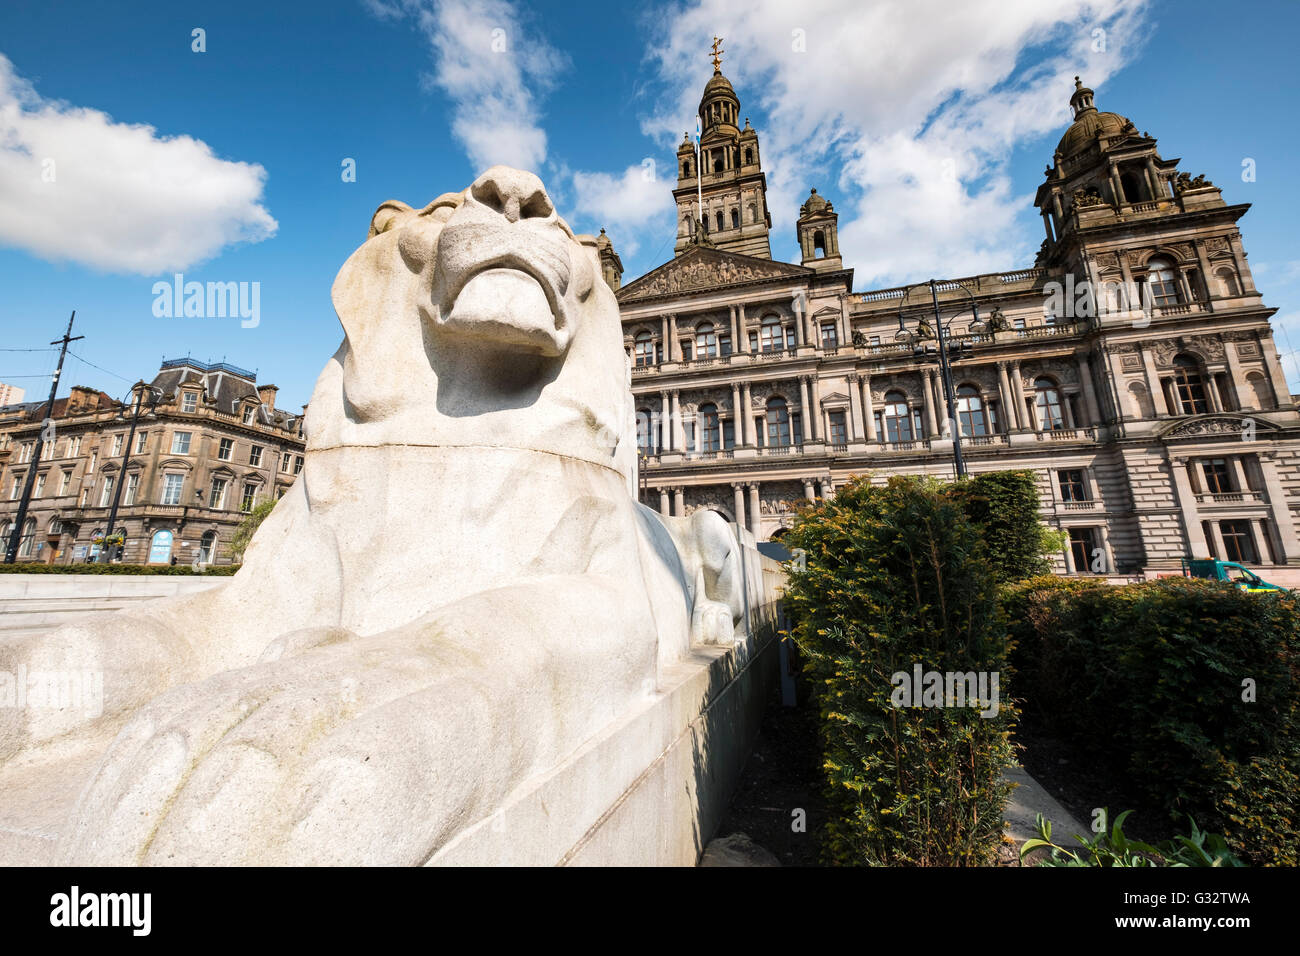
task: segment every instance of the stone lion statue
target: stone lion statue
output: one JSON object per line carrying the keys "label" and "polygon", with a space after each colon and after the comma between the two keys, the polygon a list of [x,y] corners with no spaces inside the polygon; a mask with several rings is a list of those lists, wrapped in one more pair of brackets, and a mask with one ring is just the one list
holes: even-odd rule
{"label": "stone lion statue", "polygon": [[391,200],[377,209],[366,240],[341,268],[331,293],[345,336],[311,395],[306,467],[258,532],[239,573],[224,586],[0,644],[0,668],[93,669],[104,673],[104,709],[96,720],[61,711],[0,710],[0,785],[24,823],[0,831],[1,860],[87,864],[421,864],[458,832],[489,815],[519,782],[548,769],[655,689],[661,672],[699,643],[731,642],[747,606],[744,557],[730,525],[713,512],[664,519],[635,502],[635,426],[617,306],[601,277],[594,239],[573,235],[535,175],[499,166],[419,210]]}

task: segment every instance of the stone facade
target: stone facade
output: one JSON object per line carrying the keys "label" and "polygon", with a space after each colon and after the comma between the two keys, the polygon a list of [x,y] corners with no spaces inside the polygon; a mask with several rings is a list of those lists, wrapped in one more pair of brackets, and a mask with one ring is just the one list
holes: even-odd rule
{"label": "stone facade", "polygon": [[[952,357],[954,400],[951,416],[935,353],[934,306],[928,286],[853,292],[852,270],[841,267],[833,206],[813,190],[798,217],[801,265],[778,263],[740,231],[689,229],[690,212],[681,213],[675,258],[618,290],[637,413],[645,503],[675,515],[709,507],[750,528],[761,541],[779,537],[789,525],[791,499],[825,497],[852,475],[954,474],[953,429],[957,428],[968,471],[1028,468],[1040,475],[1044,519],[1070,533],[1071,543],[1056,560],[1057,571],[1127,575],[1177,572],[1181,557],[1211,554],[1261,567],[1279,583],[1300,583],[1300,487],[1300,415],[1286,382],[1268,321],[1273,313],[1254,284],[1238,225],[1249,205],[1227,205],[1218,188],[1157,155],[1156,142],[1121,115],[1096,111],[1090,90],[1075,82],[1074,115],[1036,197],[1047,235],[1033,268],[936,282],[934,293]],[[704,211],[712,218],[742,181],[762,184],[754,133],[753,168],[740,164],[705,174]],[[740,131],[725,127],[725,117],[739,115],[739,100],[720,72],[710,80],[700,107],[739,148]],[[682,210],[694,207],[695,181],[681,178],[674,194]],[[691,171],[694,151],[685,143],[678,156],[679,175]],[[900,327],[932,333],[916,341],[899,335]],[[983,324],[972,330],[972,307]]]}
{"label": "stone facade", "polygon": [[[119,417],[120,405],[109,395],[79,386],[55,403],[52,435],[48,428],[17,561],[67,564],[84,561],[100,550],[96,540],[103,535],[125,455],[126,486],[122,487],[115,527],[126,532],[122,560],[127,563],[231,563],[228,543],[240,521],[255,502],[283,495],[304,463],[303,416],[275,408],[276,385],[257,386],[255,374],[228,364],[178,359],[165,361],[151,383],[162,395],[153,413],[142,416],[128,454],[129,419]],[[0,528],[7,543],[37,436],[43,430],[44,401],[0,408]]]}

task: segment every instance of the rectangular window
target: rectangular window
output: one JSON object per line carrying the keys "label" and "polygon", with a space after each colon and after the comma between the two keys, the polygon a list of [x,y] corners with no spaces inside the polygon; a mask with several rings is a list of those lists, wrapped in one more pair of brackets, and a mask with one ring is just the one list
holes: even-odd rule
{"label": "rectangular window", "polygon": [[189,391],[183,393],[182,400],[181,411],[189,413],[196,411],[197,403],[197,394]]}
{"label": "rectangular window", "polygon": [[1219,523],[1221,536],[1224,544],[1225,556],[1224,560],[1240,563],[1259,563],[1250,526],[1249,520],[1226,520]]}
{"label": "rectangular window", "polygon": [[43,497],[46,479],[46,474],[38,474],[35,484],[33,496],[37,498]]}
{"label": "rectangular window", "polygon": [[127,481],[123,491],[123,495],[122,504],[126,506],[134,505],[138,489],[140,477],[138,473],[132,473],[127,475]]}
{"label": "rectangular window", "polygon": [[116,457],[121,455],[125,437],[122,433],[113,435],[110,457]]}
{"label": "rectangular window", "polygon": [[786,348],[791,350],[796,348],[796,333],[794,327],[790,325],[785,331]]}
{"label": "rectangular window", "polygon": [[174,432],[171,450],[171,454],[189,454],[190,450],[191,438],[192,433],[183,431]]}
{"label": "rectangular window", "polygon": [[243,487],[243,492],[241,500],[241,511],[247,512],[252,511],[255,501],[257,486],[251,483],[246,483]]}
{"label": "rectangular window", "polygon": [[759,336],[757,331],[750,331],[748,334],[749,350],[751,353],[759,351]]}
{"label": "rectangular window", "polygon": [[681,341],[680,344],[681,355],[682,361],[690,361],[692,358],[692,343],[688,341]]}
{"label": "rectangular window", "polygon": [[59,491],[59,496],[64,496],[68,492],[73,476],[73,471],[64,470],[61,475]]}
{"label": "rectangular window", "polygon": [[838,332],[835,324],[824,324],[820,326],[821,346],[824,348],[833,348],[838,346]]}
{"label": "rectangular window", "polygon": [[99,507],[107,507],[111,504],[112,492],[115,484],[115,480],[113,476],[105,476],[101,491]]}
{"label": "rectangular window", "polygon": [[34,441],[28,441],[21,444],[18,464],[30,462],[34,452]]}
{"label": "rectangular window", "polygon": [[1217,458],[1203,461],[1202,466],[1206,492],[1212,494],[1221,494],[1233,492],[1227,459]]}
{"label": "rectangular window", "polygon": [[290,468],[292,457],[291,453],[285,452],[282,456],[280,467],[281,472],[288,472]]}
{"label": "rectangular window", "polygon": [[869,344],[874,347],[881,345],[881,339],[879,335],[871,335],[869,339]]}
{"label": "rectangular window", "polygon": [[250,466],[256,467],[260,466],[262,456],[263,446],[257,445],[252,445],[250,449],[249,458],[249,462]]}
{"label": "rectangular window", "polygon": [[256,406],[251,406],[251,405],[244,408],[242,420],[245,425],[252,424],[254,416],[256,410]]}
{"label": "rectangular window", "polygon": [[82,440],[81,436],[72,436],[67,439],[66,457],[70,458],[79,456],[81,448]]}
{"label": "rectangular window", "polygon": [[86,473],[89,475],[94,472],[97,463],[98,449],[91,451]]}
{"label": "rectangular window", "polygon": [[180,505],[184,476],[180,474],[165,474],[164,479],[164,486],[161,504],[166,505]]}
{"label": "rectangular window", "polygon": [[293,474],[296,475],[300,473],[304,464],[304,460],[303,456],[296,456],[294,463]]}
{"label": "rectangular window", "polygon": [[846,445],[848,440],[847,434],[846,417],[845,411],[831,411],[829,414],[830,430],[830,440],[833,445]]}
{"label": "rectangular window", "polygon": [[221,438],[218,451],[218,459],[225,461],[230,461],[233,453],[233,439],[227,438]]}
{"label": "rectangular window", "polygon": [[1093,566],[1094,560],[1103,557],[1097,551],[1095,532],[1093,528],[1071,528],[1069,532],[1069,540],[1075,573],[1091,573]]}
{"label": "rectangular window", "polygon": [[18,475],[14,475],[12,479],[10,500],[16,500],[20,495],[22,476]]}
{"label": "rectangular window", "polygon": [[226,491],[228,483],[226,479],[218,477],[214,477],[211,484],[209,500],[209,508],[216,510],[223,509]]}
{"label": "rectangular window", "polygon": [[717,339],[718,349],[719,355],[724,356],[732,354],[732,346],[731,337],[729,332],[723,332],[718,334]]}
{"label": "rectangular window", "polygon": [[135,452],[137,454],[142,454],[146,449],[147,445],[148,431],[142,431],[137,433],[136,439]]}
{"label": "rectangular window", "polygon": [[1088,489],[1084,479],[1084,473],[1082,469],[1058,470],[1058,483],[1062,502],[1080,502],[1089,500]]}
{"label": "rectangular window", "polygon": [[735,447],[735,423],[733,419],[727,419],[722,422],[723,442],[724,449],[731,449]]}

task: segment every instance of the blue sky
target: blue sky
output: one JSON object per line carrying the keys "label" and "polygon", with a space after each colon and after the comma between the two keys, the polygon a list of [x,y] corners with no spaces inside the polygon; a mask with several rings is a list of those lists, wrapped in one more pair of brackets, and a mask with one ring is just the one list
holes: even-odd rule
{"label": "blue sky", "polygon": [[[608,229],[631,280],[671,256],[673,154],[711,70],[706,53],[712,34],[724,36],[724,68],[760,136],[774,222],[773,254],[794,260],[793,217],[811,185],[836,203],[842,248],[859,290],[921,279],[1029,266],[1043,234],[1031,198],[1068,118],[1069,77],[1082,72],[1102,109],[1122,113],[1159,139],[1161,153],[1222,186],[1226,201],[1255,204],[1242,222],[1247,252],[1266,303],[1279,309],[1280,348],[1300,348],[1300,273],[1291,60],[1300,4],[1239,2],[1230,17],[1209,0],[1000,0],[869,2],[759,0],[740,12],[723,0],[666,4],[536,3],[508,0],[322,0],[310,3],[58,3],[4,6],[0,20],[0,349],[38,348],[57,337],[75,307],[79,342],[62,381],[123,393],[132,379],[150,376],[165,355],[231,361],[280,386],[279,404],[300,407],[341,335],[328,295],[337,268],[362,240],[374,208],[390,197],[421,206],[443,191],[461,189],[491,161],[509,162],[538,170],[576,231]],[[260,282],[260,322],[248,328],[237,318],[155,317],[153,284],[178,272],[191,281]],[[0,379],[45,397],[53,353],[0,351]],[[342,163],[356,163],[356,182],[343,182]],[[1255,181],[1241,180],[1246,158],[1255,160]],[[1300,371],[1291,357],[1288,379],[1300,391]],[[195,28],[204,30],[205,52],[193,51]]]}

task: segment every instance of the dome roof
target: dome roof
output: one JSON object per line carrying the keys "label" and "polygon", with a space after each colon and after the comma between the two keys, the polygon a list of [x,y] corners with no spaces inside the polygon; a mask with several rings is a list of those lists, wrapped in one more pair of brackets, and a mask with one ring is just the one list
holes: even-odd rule
{"label": "dome roof", "polygon": [[709,97],[718,93],[725,93],[734,98],[738,99],[730,82],[720,71],[715,71],[705,86],[702,99],[708,99]]}
{"label": "dome roof", "polygon": [[1063,135],[1058,145],[1057,149],[1065,158],[1083,150],[1097,138],[1099,132],[1104,137],[1115,137],[1134,125],[1128,118],[1116,113],[1098,111],[1094,108],[1081,113]]}
{"label": "dome roof", "polygon": [[809,197],[801,207],[801,215],[805,216],[814,213],[822,211],[829,205],[825,199],[817,194],[816,188],[812,188]]}
{"label": "dome roof", "polygon": [[1080,78],[1075,76],[1075,90],[1070,100],[1070,105],[1074,112],[1075,120],[1062,136],[1056,151],[1067,158],[1087,148],[1099,135],[1109,138],[1116,137],[1128,130],[1137,128],[1128,118],[1116,113],[1098,111],[1093,102],[1093,91],[1082,84]]}

